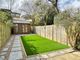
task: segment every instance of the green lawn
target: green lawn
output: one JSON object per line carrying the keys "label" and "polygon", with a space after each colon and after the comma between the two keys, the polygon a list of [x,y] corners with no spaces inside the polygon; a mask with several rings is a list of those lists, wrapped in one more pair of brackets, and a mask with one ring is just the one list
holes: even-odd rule
{"label": "green lawn", "polygon": [[26,36],[21,36],[22,41],[27,55],[32,55],[46,52],[54,51],[62,49],[69,48],[67,45],[61,44],[54,41],[50,40],[46,38],[44,38],[35,34],[31,34]]}

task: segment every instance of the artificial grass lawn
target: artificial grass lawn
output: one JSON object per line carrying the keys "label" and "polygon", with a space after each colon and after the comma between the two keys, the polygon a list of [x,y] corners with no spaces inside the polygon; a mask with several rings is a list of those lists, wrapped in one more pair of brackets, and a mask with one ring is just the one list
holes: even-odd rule
{"label": "artificial grass lawn", "polygon": [[59,50],[62,49],[68,48],[68,46],[63,44],[58,43],[54,41],[50,40],[46,38],[44,38],[35,34],[31,34],[26,36],[21,36],[21,37],[23,44],[24,47],[27,55],[32,55],[46,52]]}

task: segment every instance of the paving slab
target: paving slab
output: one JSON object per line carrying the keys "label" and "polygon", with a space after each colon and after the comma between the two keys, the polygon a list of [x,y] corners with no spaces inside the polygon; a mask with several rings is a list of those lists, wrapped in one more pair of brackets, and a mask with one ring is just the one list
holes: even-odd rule
{"label": "paving slab", "polygon": [[[61,55],[54,57],[47,59],[50,60],[80,60],[80,52],[73,52],[74,53],[70,53],[62,55]],[[77,55],[75,54],[77,53]]]}
{"label": "paving slab", "polygon": [[23,57],[24,53],[23,55],[23,50],[21,45],[20,38],[21,35],[12,35],[12,36],[9,41],[6,45],[2,51],[0,55],[0,60],[23,60],[24,58]]}
{"label": "paving slab", "polygon": [[10,55],[9,60],[15,60],[22,59],[22,51],[18,51],[16,52],[11,52]]}

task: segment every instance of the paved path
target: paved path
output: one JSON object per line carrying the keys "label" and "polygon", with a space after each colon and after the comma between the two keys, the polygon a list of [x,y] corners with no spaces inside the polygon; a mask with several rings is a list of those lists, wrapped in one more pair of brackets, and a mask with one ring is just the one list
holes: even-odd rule
{"label": "paved path", "polygon": [[[24,52],[23,49],[22,45],[20,41],[20,36],[23,36],[21,35],[12,35],[12,36],[9,41],[5,47],[2,51],[2,53],[0,53],[0,60],[80,60],[80,52],[71,52],[74,50],[70,49],[67,49],[55,52],[52,52],[40,54],[32,56],[29,56],[27,57]],[[69,53],[70,52],[72,53]]]}
{"label": "paved path", "polygon": [[22,35],[13,35],[10,39],[8,43],[2,51],[0,55],[0,60],[25,60],[24,56],[25,57],[21,44],[20,40],[20,36]]}
{"label": "paved path", "polygon": [[58,56],[47,59],[49,60],[80,60],[80,52],[72,52],[74,53],[70,53]]}

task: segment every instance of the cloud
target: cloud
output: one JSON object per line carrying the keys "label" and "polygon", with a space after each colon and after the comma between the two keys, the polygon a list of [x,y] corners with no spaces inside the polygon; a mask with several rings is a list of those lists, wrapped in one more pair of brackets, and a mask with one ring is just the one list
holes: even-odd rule
{"label": "cloud", "polygon": [[22,1],[25,1],[23,0],[18,0],[20,1],[16,0],[14,3],[14,5],[12,7],[12,11],[20,12],[19,9],[21,7]]}
{"label": "cloud", "polygon": [[[60,10],[63,10],[70,7],[79,8],[80,8],[80,0],[59,0],[58,2],[58,6]],[[13,3],[12,10],[15,11],[20,12],[19,9],[20,9],[22,4],[26,1],[30,2],[28,3],[34,3],[32,1],[34,0],[14,0],[14,5]],[[9,6],[9,1],[11,0],[0,0],[0,8],[9,8],[9,7],[8,4]]]}
{"label": "cloud", "polygon": [[5,1],[7,0],[0,0],[0,8],[8,8],[9,7],[7,1],[9,0]]}
{"label": "cloud", "polygon": [[59,0],[58,5],[58,6],[60,9],[62,11],[69,8],[80,8],[80,1],[78,0]]}
{"label": "cloud", "polygon": [[[25,0],[18,0],[20,1],[16,0],[12,0],[15,2],[13,2],[14,4],[12,6],[12,11],[17,11],[20,6],[21,6],[22,2],[23,1]],[[9,9],[10,7],[10,0],[0,0],[0,8],[2,8]]]}
{"label": "cloud", "polygon": [[72,7],[73,6],[77,8],[79,8],[80,6],[80,1],[76,1],[72,3]]}

